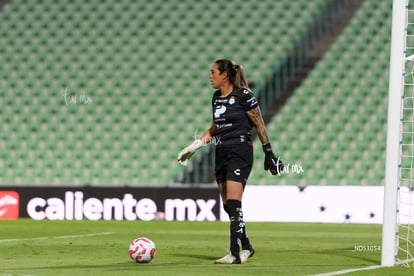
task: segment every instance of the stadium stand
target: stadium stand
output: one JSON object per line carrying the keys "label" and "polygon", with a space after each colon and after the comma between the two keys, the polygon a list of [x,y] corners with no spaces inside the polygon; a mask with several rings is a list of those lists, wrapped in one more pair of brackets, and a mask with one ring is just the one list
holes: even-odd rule
{"label": "stadium stand", "polygon": [[[310,185],[382,185],[384,181],[385,164],[386,131],[389,55],[391,10],[391,3],[387,1],[365,1],[349,24],[298,89],[267,126],[276,151],[290,167],[290,173],[276,178],[264,172],[262,163],[263,157],[260,150],[256,150],[255,155],[256,161],[249,184],[273,184],[305,186]],[[293,164],[300,164],[305,172],[295,174]],[[258,140],[255,144],[256,149],[260,147]]]}
{"label": "stadium stand", "polygon": [[[304,31],[326,1],[275,1],[271,0],[259,1],[164,1],[85,1],[77,0],[66,3],[51,0],[33,1],[12,1],[1,6],[0,53],[0,123],[0,184],[49,185],[164,185],[170,183],[181,168],[176,163],[176,151],[192,139],[197,129],[204,129],[210,123],[210,99],[212,91],[208,83],[208,73],[212,62],[217,58],[228,57],[244,64],[251,82],[261,83],[294,42],[298,34]],[[257,184],[267,182],[263,176],[256,175]],[[293,135],[282,130],[281,135]],[[283,150],[289,158],[289,150]]]}

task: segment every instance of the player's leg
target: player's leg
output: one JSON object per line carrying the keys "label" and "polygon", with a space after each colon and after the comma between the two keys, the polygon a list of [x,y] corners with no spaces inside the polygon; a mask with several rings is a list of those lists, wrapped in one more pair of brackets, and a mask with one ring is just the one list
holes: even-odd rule
{"label": "player's leg", "polygon": [[[222,258],[216,261],[216,263],[224,263],[228,264],[241,263],[245,262],[250,257],[254,255],[254,250],[249,240],[246,232],[245,223],[243,218],[243,214],[241,201],[243,194],[243,184],[239,182],[233,181],[227,181],[221,185],[226,188],[226,198],[225,211],[229,214],[230,222],[230,250],[229,254]],[[240,254],[240,247],[242,247],[242,250]]]}
{"label": "player's leg", "polygon": [[223,208],[228,215],[229,216],[230,216],[229,211],[227,206],[226,191],[226,183],[224,180],[223,182],[218,184],[218,187],[219,193],[221,197],[223,205]]}
{"label": "player's leg", "polygon": [[240,259],[240,250],[242,237],[244,232],[245,224],[243,220],[243,215],[241,207],[241,202],[243,194],[243,187],[242,183],[230,180],[226,182],[227,194],[227,207],[229,212],[230,224],[230,252],[236,259]]}
{"label": "player's leg", "polygon": [[233,252],[239,252],[241,245],[242,251],[240,254],[241,262],[244,262],[254,254],[254,249],[249,240],[246,229],[246,225],[244,221],[243,215],[242,204],[242,198],[244,190],[244,186],[243,183],[232,181],[227,181],[227,207],[229,211],[230,215],[229,214],[231,225],[231,250],[232,254],[236,254]]}
{"label": "player's leg", "polygon": [[240,205],[239,218],[240,224],[242,225],[241,244],[242,250],[240,254],[241,262],[243,262],[247,261],[247,259],[253,256],[255,252],[254,248],[253,247],[250,242],[246,229],[246,226],[243,217],[243,212],[241,207]]}
{"label": "player's leg", "polygon": [[[224,205],[225,205],[227,200],[226,199],[226,194],[227,190],[226,187],[226,183],[223,179],[223,182],[219,183],[218,186],[219,193],[221,197],[223,204]],[[224,208],[227,213],[228,213],[226,209],[227,208]]]}
{"label": "player's leg", "polygon": [[[231,157],[230,159],[226,159],[226,165],[216,167],[216,178],[224,209],[229,216],[230,222],[230,250],[229,254],[222,258],[217,260],[216,263],[240,263],[246,261],[249,257],[253,255],[254,251],[251,245],[246,232],[241,203],[246,182],[251,170],[253,159],[251,147],[241,146],[243,147],[233,148],[221,157]],[[218,163],[222,163],[225,158],[217,160],[216,157],[216,166]],[[240,255],[240,245],[243,249]]]}
{"label": "player's leg", "polygon": [[[239,147],[236,151],[239,155],[231,163],[227,172],[227,179],[232,180],[232,182],[227,181],[227,205],[235,205],[230,209],[236,209],[237,216],[236,219],[239,223],[240,227],[240,230],[238,230],[241,234],[240,239],[242,250],[241,254],[240,252],[241,261],[244,262],[250,257],[253,256],[254,252],[253,246],[251,244],[247,234],[246,227],[243,216],[242,205],[242,199],[245,187],[253,165],[253,148],[250,146]],[[232,204],[230,200],[235,200]]]}
{"label": "player's leg", "polygon": [[[221,197],[224,209],[230,218],[230,214],[229,209],[227,205],[227,191],[226,168],[226,161],[229,154],[228,149],[222,148],[216,148],[216,165],[215,169],[216,181],[218,185],[218,189]],[[230,253],[225,256],[216,260],[215,263],[220,264],[227,264],[240,263],[240,257],[235,257]]]}
{"label": "player's leg", "polygon": [[223,200],[224,209],[228,213],[230,220],[230,250],[229,254],[220,259],[216,260],[216,263],[227,264],[241,264],[240,255],[240,250],[241,240],[244,223],[243,221],[240,221],[241,200],[243,193],[243,187],[242,183],[234,181],[229,180],[219,185],[219,190]]}

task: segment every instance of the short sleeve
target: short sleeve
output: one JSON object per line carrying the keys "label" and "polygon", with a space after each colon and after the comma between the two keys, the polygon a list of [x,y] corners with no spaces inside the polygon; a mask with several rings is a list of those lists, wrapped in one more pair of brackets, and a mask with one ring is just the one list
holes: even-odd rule
{"label": "short sleeve", "polygon": [[248,111],[258,106],[258,103],[256,98],[254,94],[250,91],[246,89],[242,89],[241,91],[242,99],[241,104],[243,107],[244,111]]}

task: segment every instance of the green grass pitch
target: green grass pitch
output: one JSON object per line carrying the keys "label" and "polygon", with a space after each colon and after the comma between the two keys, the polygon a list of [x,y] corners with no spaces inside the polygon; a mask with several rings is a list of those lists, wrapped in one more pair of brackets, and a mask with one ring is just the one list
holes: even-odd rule
{"label": "green grass pitch", "polygon": [[[214,260],[225,255],[229,243],[228,239],[229,225],[224,222],[176,222],[154,221],[150,222],[136,221],[37,221],[26,219],[20,219],[15,221],[0,221],[0,275],[141,275],[277,275],[310,275],[371,266],[380,264],[381,225],[336,224],[280,223],[247,223],[247,229],[251,240],[256,250],[256,255],[242,265],[214,265]],[[154,261],[148,264],[136,264],[131,261],[128,255],[128,247],[131,240],[141,236],[146,236],[153,240],[158,248]],[[350,273],[350,275],[413,275],[413,268],[393,267]]]}

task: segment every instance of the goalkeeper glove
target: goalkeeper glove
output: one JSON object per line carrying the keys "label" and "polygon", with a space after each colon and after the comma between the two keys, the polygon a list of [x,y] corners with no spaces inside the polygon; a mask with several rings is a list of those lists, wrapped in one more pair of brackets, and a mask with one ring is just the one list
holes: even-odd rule
{"label": "goalkeeper glove", "polygon": [[272,175],[281,174],[284,168],[284,165],[281,159],[277,156],[276,157],[272,151],[272,149],[270,143],[263,145],[263,152],[265,153],[264,168],[265,170],[269,170],[270,171]]}
{"label": "goalkeeper glove", "polygon": [[196,150],[197,150],[202,146],[204,145],[202,141],[199,139],[197,140],[196,140],[191,144],[183,149],[178,155],[178,157],[177,159],[179,164],[183,166],[187,166],[188,160],[192,157]]}

